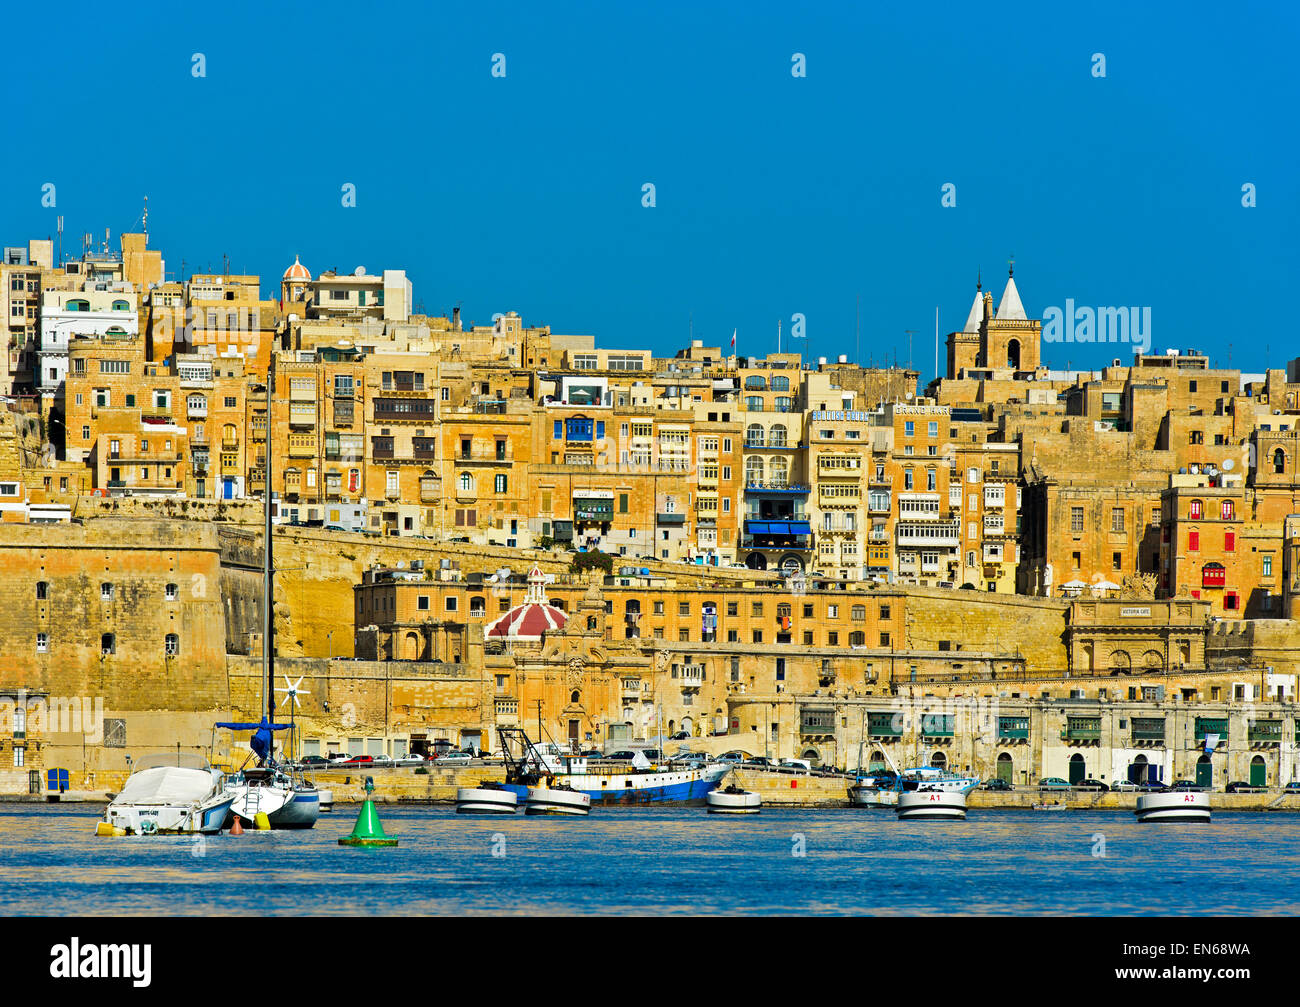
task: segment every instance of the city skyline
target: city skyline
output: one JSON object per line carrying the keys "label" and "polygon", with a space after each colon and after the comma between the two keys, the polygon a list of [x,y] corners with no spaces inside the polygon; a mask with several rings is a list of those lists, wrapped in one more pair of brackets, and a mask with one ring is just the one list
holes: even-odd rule
{"label": "city skyline", "polygon": [[[980,26],[941,6],[923,34],[891,11],[838,9],[809,14],[672,8],[647,20],[589,7],[548,18],[507,3],[491,25],[456,12],[393,14],[379,5],[368,16],[392,46],[348,40],[351,87],[341,93],[330,70],[344,53],[328,8],[270,15],[265,30],[298,39],[269,69],[233,29],[173,15],[161,29],[144,14],[103,26],[106,43],[75,76],[40,77],[49,102],[72,102],[84,77],[115,73],[124,93],[149,95],[138,142],[108,158],[83,156],[77,133],[28,102],[16,114],[32,156],[6,170],[6,242],[53,234],[62,215],[64,254],[80,252],[80,235],[137,229],[147,194],[151,245],[164,251],[170,276],[207,270],[258,273],[268,294],[297,254],[312,271],[405,268],[424,311],[486,323],[495,312],[518,311],[528,323],[595,336],[601,345],[669,353],[693,336],[753,356],[774,351],[796,314],[805,317],[807,340],[783,341],[783,350],[872,363],[907,362],[931,378],[936,308],[940,335],[961,328],[979,274],[997,297],[1011,256],[1029,318],[1072,302],[1151,309],[1153,350],[1199,348],[1219,364],[1254,372],[1285,363],[1269,332],[1299,261],[1289,231],[1300,205],[1289,171],[1298,141],[1276,127],[1272,95],[1295,89],[1279,71],[1298,22],[1288,9],[1249,8],[1231,23],[1257,35],[1257,51],[1218,49],[1222,27],[1209,15],[1169,23],[1157,13],[1103,8],[1090,19],[1011,5]],[[1092,369],[1131,355],[1120,345],[1062,344],[1043,347],[1048,366]],[[151,59],[124,63],[113,56],[133,38],[149,38]],[[432,32],[455,41],[430,61],[420,45]],[[175,123],[175,152],[156,140],[153,122]],[[655,207],[642,206],[645,183],[654,184]]]}

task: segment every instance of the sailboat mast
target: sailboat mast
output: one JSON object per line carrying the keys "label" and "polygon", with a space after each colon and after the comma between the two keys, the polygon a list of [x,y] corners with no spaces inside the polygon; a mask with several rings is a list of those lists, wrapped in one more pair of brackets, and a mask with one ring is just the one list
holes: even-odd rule
{"label": "sailboat mast", "polygon": [[273,546],[271,504],[272,470],[271,450],[273,425],[272,408],[275,377],[275,352],[273,346],[268,373],[266,402],[267,424],[267,439],[265,443],[264,468],[264,561],[263,658],[263,713],[269,721],[273,721],[274,706],[273,675],[274,625],[273,616]]}

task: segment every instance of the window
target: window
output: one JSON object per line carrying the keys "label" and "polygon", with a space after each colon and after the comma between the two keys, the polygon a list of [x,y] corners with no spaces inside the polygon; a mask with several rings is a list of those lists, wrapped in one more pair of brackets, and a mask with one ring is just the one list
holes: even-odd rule
{"label": "window", "polygon": [[46,600],[48,597],[48,582],[42,581],[36,582],[36,600]]}
{"label": "window", "polygon": [[111,655],[115,653],[115,636],[111,633],[106,633],[101,636],[101,655]]}
{"label": "window", "polygon": [[458,611],[458,598],[455,596],[447,596],[445,599],[445,611],[450,612],[454,612]]}
{"label": "window", "polygon": [[1270,555],[1264,555],[1262,558],[1262,573],[1264,577],[1271,577],[1273,572],[1273,557]]}
{"label": "window", "polygon": [[506,474],[497,474],[494,478],[494,489],[497,494],[503,494],[507,492],[507,478]]}
{"label": "window", "polygon": [[1201,500],[1196,499],[1189,502],[1189,518],[1193,520],[1198,520],[1202,519],[1203,513],[1203,505]]}
{"label": "window", "polygon": [[1112,509],[1112,532],[1122,533],[1124,530],[1124,509],[1117,507]]}
{"label": "window", "polygon": [[1071,508],[1071,532],[1076,533],[1081,533],[1084,529],[1084,509],[1080,506],[1075,506]]}
{"label": "window", "polygon": [[39,653],[44,653],[48,652],[48,634],[44,632],[38,632],[36,635],[36,651]]}
{"label": "window", "polygon": [[419,595],[417,598],[417,610],[422,611],[428,611],[430,607],[430,599],[428,595]]}
{"label": "window", "polygon": [[178,585],[174,583],[168,583],[165,588],[165,599],[169,601],[176,601],[178,594]]}
{"label": "window", "polygon": [[166,656],[176,656],[179,652],[179,636],[174,633],[170,633],[165,636],[165,643],[164,647]]}
{"label": "window", "polygon": [[1199,551],[1199,530],[1190,530],[1188,536],[1188,551]]}
{"label": "window", "polygon": [[1225,532],[1224,547],[1226,552],[1231,552],[1235,551],[1235,531],[1229,530]]}
{"label": "window", "polygon": [[1232,500],[1223,500],[1221,503],[1221,519],[1226,521],[1234,519],[1234,505]]}
{"label": "window", "polygon": [[114,595],[114,587],[112,583],[106,582],[101,584],[101,600],[111,600]]}

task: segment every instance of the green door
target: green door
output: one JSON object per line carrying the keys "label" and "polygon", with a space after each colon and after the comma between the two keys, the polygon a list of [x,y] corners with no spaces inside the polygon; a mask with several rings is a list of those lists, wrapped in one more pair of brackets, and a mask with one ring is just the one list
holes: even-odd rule
{"label": "green door", "polygon": [[1252,760],[1250,768],[1250,782],[1252,786],[1262,787],[1267,785],[1267,770],[1262,756],[1255,756]]}
{"label": "green door", "polygon": [[1011,758],[1007,753],[1002,753],[998,759],[996,767],[996,774],[997,778],[1008,783],[1013,783],[1013,763]]}
{"label": "green door", "polygon": [[1074,785],[1082,781],[1086,776],[1086,768],[1083,756],[1076,753],[1071,759],[1069,765],[1069,784]]}
{"label": "green door", "polygon": [[1196,769],[1196,782],[1199,786],[1203,786],[1209,788],[1213,787],[1213,768],[1210,759],[1203,755],[1198,761]]}

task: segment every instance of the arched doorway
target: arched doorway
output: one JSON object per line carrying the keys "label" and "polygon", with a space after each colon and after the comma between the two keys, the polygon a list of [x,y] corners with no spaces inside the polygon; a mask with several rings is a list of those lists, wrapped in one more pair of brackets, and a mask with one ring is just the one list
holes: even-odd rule
{"label": "arched doorway", "polygon": [[1074,786],[1087,777],[1085,760],[1082,754],[1077,753],[1072,755],[1069,761],[1069,783]]}
{"label": "arched doorway", "polygon": [[1257,755],[1252,758],[1250,766],[1250,784],[1255,787],[1263,787],[1267,786],[1267,769],[1263,756]]}
{"label": "arched doorway", "polygon": [[689,735],[693,735],[693,723],[692,718],[688,716],[684,716],[681,721],[680,727],[680,731],[688,734]]}
{"label": "arched doorway", "polygon": [[746,559],[746,566],[751,569],[758,570],[765,570],[767,567],[766,557],[760,553],[755,552],[750,554]]}
{"label": "arched doorway", "polygon": [[404,648],[403,659],[411,661],[419,661],[422,655],[422,641],[419,633],[411,631],[406,634]]}
{"label": "arched doorway", "polygon": [[1211,760],[1208,755],[1203,755],[1198,758],[1196,769],[1196,782],[1199,786],[1203,786],[1209,788],[1213,786],[1213,768]]}
{"label": "arched doorway", "polygon": [[1010,753],[1003,752],[998,755],[996,765],[996,778],[1012,784],[1014,771],[1013,759]]}
{"label": "arched doorway", "polygon": [[882,770],[886,768],[886,760],[883,752],[877,749],[871,752],[867,768],[869,772],[874,772]]}
{"label": "arched doorway", "polygon": [[945,753],[940,751],[934,753],[930,761],[930,766],[943,769],[947,767],[947,761]]}
{"label": "arched doorway", "polygon": [[818,768],[821,762],[819,752],[815,749],[810,748],[803,751],[801,758],[809,762],[813,768]]}
{"label": "arched doorway", "polygon": [[1140,783],[1149,779],[1150,767],[1147,757],[1143,754],[1138,754],[1128,768],[1128,781],[1134,783]]}

